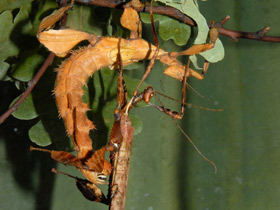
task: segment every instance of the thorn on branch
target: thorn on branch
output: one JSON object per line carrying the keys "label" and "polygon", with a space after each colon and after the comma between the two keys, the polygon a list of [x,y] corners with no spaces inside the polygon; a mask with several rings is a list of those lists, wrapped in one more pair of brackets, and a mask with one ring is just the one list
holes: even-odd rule
{"label": "thorn on branch", "polygon": [[225,24],[230,18],[230,16],[228,15],[218,23],[222,24],[221,25]]}
{"label": "thorn on branch", "polygon": [[267,26],[262,29],[256,32],[256,36],[260,39],[261,39],[266,36],[266,33],[271,29],[269,28],[271,27]]}
{"label": "thorn on branch", "polygon": [[220,28],[224,26],[223,25],[230,19],[230,16],[228,15],[220,21],[215,23],[213,22],[215,21],[210,21],[208,24],[209,28],[214,27]]}

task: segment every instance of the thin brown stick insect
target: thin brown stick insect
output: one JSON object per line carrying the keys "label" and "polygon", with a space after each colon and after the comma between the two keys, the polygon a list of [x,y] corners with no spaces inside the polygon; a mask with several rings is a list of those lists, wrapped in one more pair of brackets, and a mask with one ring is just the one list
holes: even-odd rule
{"label": "thin brown stick insect", "polygon": [[[182,87],[182,95],[181,108],[180,113],[176,111],[173,111],[165,107],[160,100],[155,94],[158,91],[153,90],[152,86],[148,86],[141,94],[138,94],[138,91],[141,85],[150,73],[154,65],[158,52],[159,48],[158,39],[157,37],[153,19],[153,0],[151,2],[150,16],[153,34],[154,41],[157,48],[153,58],[150,61],[147,68],[145,73],[142,78],[139,84],[134,92],[134,95],[130,103],[133,105],[137,103],[143,99],[146,103],[162,112],[171,117],[178,128],[182,133],[194,147],[199,154],[207,161],[212,164],[215,170],[215,173],[217,173],[217,168],[214,162],[205,157],[200,151],[190,138],[183,130],[179,125],[179,124],[174,121],[174,119],[182,119],[185,111],[186,99],[187,78],[190,74],[189,75],[190,67],[189,69],[190,62],[189,58],[184,70],[183,80]],[[180,52],[173,52],[169,55],[176,57],[182,55],[190,55],[197,54],[206,50],[210,49],[214,46],[217,39],[219,33],[217,29],[213,26],[214,22],[212,22],[212,27],[210,31],[210,38],[211,42],[206,44],[195,45],[184,51]],[[204,67],[202,73],[195,76],[200,79],[203,79],[206,73],[209,66],[209,62],[205,61]],[[155,105],[150,102],[151,98],[155,95],[158,101],[160,102],[161,106]],[[164,94],[158,94],[165,96]],[[167,97],[171,99],[173,98]]]}
{"label": "thin brown stick insect", "polygon": [[[156,108],[160,111],[163,112],[173,118],[178,119],[182,119],[185,109],[185,105],[187,82],[187,72],[189,68],[190,59],[185,67],[185,73],[183,79],[182,96],[183,94],[181,105],[181,113],[175,112],[165,108],[164,106],[158,106],[150,102],[155,93],[158,93],[150,86],[146,87],[144,91],[140,93],[137,92],[139,88],[143,82],[147,77],[151,71],[155,62],[156,52],[154,56],[151,60],[141,81],[134,92],[134,95],[130,101],[126,103],[127,94],[126,93],[126,87],[124,79],[123,80],[122,57],[120,47],[121,38],[118,46],[118,50],[119,72],[117,93],[118,103],[117,107],[114,113],[115,118],[115,122],[112,129],[110,137],[110,143],[119,149],[121,144],[125,144],[123,152],[118,151],[111,156],[112,160],[113,172],[110,179],[110,187],[109,194],[111,199],[111,206],[113,210],[116,205],[121,206],[121,209],[124,209],[126,194],[127,182],[129,170],[129,158],[131,150],[132,143],[126,143],[122,141],[121,129],[121,117],[128,115],[129,110],[139,102],[144,101],[148,104]],[[216,173],[216,168],[215,164],[204,156],[198,149],[187,135],[183,131],[179,126],[179,128],[188,139],[203,158],[209,162],[214,166]],[[154,34],[156,46],[158,50],[159,49],[156,35]],[[151,10],[151,18],[152,16],[152,8]],[[154,31],[154,26],[152,25]],[[179,125],[176,123],[177,127]]]}

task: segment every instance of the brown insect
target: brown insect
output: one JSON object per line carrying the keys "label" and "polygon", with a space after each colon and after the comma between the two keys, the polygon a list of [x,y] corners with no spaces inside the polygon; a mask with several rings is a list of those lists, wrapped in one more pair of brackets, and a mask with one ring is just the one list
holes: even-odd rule
{"label": "brown insect", "polygon": [[[176,58],[176,56],[197,54],[203,51],[213,48],[214,44],[213,42],[202,45],[196,45],[185,51],[178,53],[168,53],[158,47],[158,41],[155,46],[138,37],[141,32],[140,20],[136,11],[129,4],[125,9],[122,19],[121,24],[132,31],[130,39],[107,37],[101,37],[83,32],[69,29],[54,30],[49,28],[67,12],[72,6],[68,6],[60,9],[55,13],[42,21],[38,31],[38,40],[50,50],[59,56],[65,57],[75,45],[84,40],[89,40],[89,45],[76,51],[72,52],[70,57],[61,64],[57,71],[57,77],[54,92],[59,113],[59,115],[63,118],[67,132],[73,141],[75,150],[77,154],[76,156],[64,151],[57,151],[35,148],[31,147],[31,150],[37,150],[50,153],[52,158],[57,161],[66,165],[74,166],[82,172],[87,181],[76,178],[77,186],[88,199],[106,203],[107,201],[97,185],[106,183],[107,176],[111,174],[112,167],[108,160],[104,158],[106,151],[110,151],[112,157],[121,144],[120,135],[121,130],[120,125],[120,119],[123,113],[127,113],[135,104],[143,100],[147,103],[155,107],[159,110],[174,118],[180,119],[183,115],[185,104],[185,97],[183,97],[182,102],[181,114],[166,109],[162,106],[157,106],[150,103],[150,99],[155,93],[151,87],[146,88],[144,92],[138,95],[138,88],[137,88],[132,99],[127,103],[122,79],[118,86],[118,106],[115,112],[115,122],[111,134],[109,144],[96,151],[93,152],[92,141],[89,135],[89,131],[95,128],[93,123],[87,118],[85,113],[89,110],[89,106],[82,101],[83,90],[83,86],[86,85],[87,79],[97,71],[105,67],[113,69],[131,64],[144,59],[151,59],[150,63],[144,76],[138,87],[141,85],[151,70],[156,59],[168,66],[164,72],[167,75],[179,80],[184,80],[183,85],[183,95],[185,95],[186,89],[186,78],[192,76],[202,80],[205,76],[193,70],[187,66],[182,65]],[[122,76],[122,71],[120,71],[120,79]],[[206,72],[207,68],[203,70]]]}

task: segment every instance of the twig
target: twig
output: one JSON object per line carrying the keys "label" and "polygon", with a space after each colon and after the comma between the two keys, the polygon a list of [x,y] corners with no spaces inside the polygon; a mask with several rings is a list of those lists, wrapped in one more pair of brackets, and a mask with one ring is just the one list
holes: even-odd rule
{"label": "twig", "polygon": [[125,114],[123,113],[121,114],[120,129],[123,140],[120,146],[120,148],[118,152],[114,155],[114,168],[112,182],[111,181],[110,186],[111,192],[108,194],[110,194],[112,198],[111,200],[109,209],[112,210],[121,210],[125,209],[126,194],[127,190],[129,172],[130,160],[130,156],[132,147],[133,139],[134,127],[132,127],[129,117]]}
{"label": "twig", "polygon": [[[266,34],[270,29],[271,28],[267,26],[260,30],[254,33],[250,33],[238,31],[229,30],[224,28],[223,26],[230,18],[231,17],[227,16],[219,22],[216,22],[213,26],[219,29],[219,34],[222,34],[229,37],[234,41],[237,42],[239,38],[249,39],[254,40],[272,42],[278,42],[280,41],[280,37],[266,36]],[[209,25],[210,27],[210,24]]]}
{"label": "twig", "polygon": [[41,77],[44,73],[49,65],[51,65],[55,56],[55,54],[54,53],[50,53],[45,61],[33,79],[32,79],[28,82],[28,86],[24,93],[21,96],[12,107],[9,108],[5,113],[0,116],[0,124],[1,124],[16,110],[17,110],[20,105],[30,93],[34,88],[38,82]]}
{"label": "twig", "polygon": [[[259,31],[255,32],[246,32],[238,31],[227,29],[223,27],[224,22],[218,22],[220,23],[215,23],[215,27],[219,29],[219,34],[222,35],[229,37],[235,41],[238,41],[239,38],[248,39],[259,41],[274,42],[280,42],[280,36],[266,36],[265,33],[269,30],[266,30],[270,27],[265,26],[265,30],[261,30],[262,32],[263,33],[259,33]],[[176,9],[168,6],[153,6],[153,13],[156,14],[160,14],[168,16],[178,20],[191,26],[196,26],[196,25],[195,21],[183,13]],[[124,3],[119,0],[90,0],[86,1],[82,0],[74,0],[82,4],[86,4],[104,7],[113,8],[123,9],[122,7]],[[145,6],[141,8],[134,8],[139,12],[151,13],[150,12],[151,6]]]}

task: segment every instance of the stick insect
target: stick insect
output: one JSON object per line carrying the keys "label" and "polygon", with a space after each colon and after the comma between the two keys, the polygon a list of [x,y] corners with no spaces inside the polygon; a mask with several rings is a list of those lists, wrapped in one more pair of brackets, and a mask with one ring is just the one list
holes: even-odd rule
{"label": "stick insect", "polygon": [[[186,89],[186,78],[192,76],[202,80],[205,76],[189,68],[189,62],[186,67],[175,58],[179,55],[192,55],[213,48],[214,44],[213,42],[200,45],[196,45],[178,54],[171,54],[159,48],[157,40],[155,46],[144,40],[139,38],[140,24],[140,20],[137,13],[133,8],[134,4],[127,4],[121,20],[122,26],[131,30],[131,35],[130,39],[107,37],[101,37],[83,32],[69,29],[54,30],[49,28],[65,13],[72,7],[68,6],[59,10],[50,17],[43,20],[39,28],[37,37],[40,42],[57,55],[62,57],[66,56],[75,45],[84,40],[88,41],[89,45],[71,53],[72,55],[66,60],[61,65],[57,70],[57,75],[56,84],[54,92],[60,116],[63,118],[67,132],[73,142],[77,156],[63,151],[53,151],[31,147],[31,150],[37,150],[51,153],[51,157],[55,160],[66,165],[74,166],[82,172],[87,181],[83,182],[77,179],[78,187],[88,199],[105,203],[109,202],[97,186],[99,184],[106,184],[107,176],[111,175],[112,167],[110,162],[104,158],[104,154],[108,151],[112,152],[111,157],[118,148],[121,143],[114,139],[115,133],[119,133],[121,129],[117,128],[119,121],[115,119],[115,126],[109,144],[94,152],[92,146],[92,141],[89,135],[89,131],[95,128],[94,124],[87,118],[85,112],[89,110],[89,106],[82,101],[83,87],[89,77],[97,71],[105,67],[109,67],[113,69],[134,63],[144,59],[150,59],[150,63],[140,83],[135,91],[132,99],[126,105],[125,100],[125,93],[118,95],[118,103],[119,103],[115,117],[120,110],[127,114],[129,110],[137,103],[143,100],[171,117],[180,119],[183,115],[185,104],[185,97],[182,98],[182,103],[181,114],[166,109],[162,106],[157,106],[150,103],[150,98],[154,95],[155,91],[150,87],[146,88],[144,92],[139,94],[138,89],[150,72],[156,59],[168,66],[165,70],[165,74],[179,80],[183,80],[183,95],[185,95]],[[129,18],[134,17],[133,21],[125,21]],[[120,90],[125,88],[119,84]]]}

